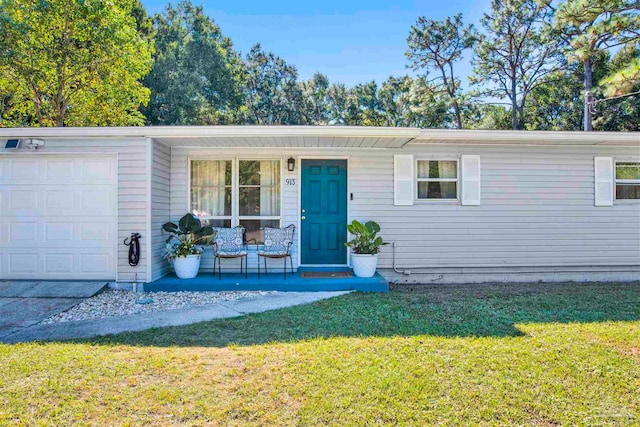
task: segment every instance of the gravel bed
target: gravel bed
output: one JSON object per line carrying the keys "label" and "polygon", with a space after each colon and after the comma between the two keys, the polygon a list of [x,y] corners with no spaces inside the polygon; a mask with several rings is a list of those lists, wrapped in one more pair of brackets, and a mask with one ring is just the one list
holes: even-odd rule
{"label": "gravel bed", "polygon": [[[41,322],[47,324],[72,321],[88,320],[127,315],[179,309],[202,306],[222,301],[229,301],[247,297],[252,297],[276,293],[272,291],[232,291],[210,292],[169,292],[141,293],[119,290],[109,290],[87,299],[66,311],[55,315]],[[151,302],[145,304],[138,303],[146,300]]]}

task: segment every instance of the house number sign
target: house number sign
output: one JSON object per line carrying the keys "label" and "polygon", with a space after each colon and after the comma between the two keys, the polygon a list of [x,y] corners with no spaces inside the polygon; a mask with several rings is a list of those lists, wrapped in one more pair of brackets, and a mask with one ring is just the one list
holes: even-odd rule
{"label": "house number sign", "polygon": [[285,184],[288,186],[295,186],[296,184],[296,179],[294,178],[289,178],[285,179]]}

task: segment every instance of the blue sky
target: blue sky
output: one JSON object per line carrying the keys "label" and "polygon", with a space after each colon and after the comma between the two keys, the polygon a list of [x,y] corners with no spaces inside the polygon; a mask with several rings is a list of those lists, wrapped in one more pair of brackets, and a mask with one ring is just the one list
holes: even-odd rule
{"label": "blue sky", "polygon": [[[341,82],[349,85],[374,80],[380,82],[390,75],[398,76],[412,73],[406,68],[407,62],[405,57],[406,39],[410,27],[420,15],[433,19],[443,19],[459,12],[463,13],[465,22],[478,25],[480,17],[490,7],[490,0],[394,1],[372,0],[325,0],[320,2],[298,1],[267,1],[263,0],[211,1],[191,0],[196,4],[203,4],[207,14],[215,20],[225,34],[231,38],[238,50],[245,54],[255,42],[260,42],[265,50],[272,51],[297,67],[301,79],[307,79],[317,71],[327,75],[332,82]],[[164,0],[141,0],[150,14],[161,12],[168,2]],[[459,67],[464,86],[471,69],[469,62],[470,53],[467,52]]]}

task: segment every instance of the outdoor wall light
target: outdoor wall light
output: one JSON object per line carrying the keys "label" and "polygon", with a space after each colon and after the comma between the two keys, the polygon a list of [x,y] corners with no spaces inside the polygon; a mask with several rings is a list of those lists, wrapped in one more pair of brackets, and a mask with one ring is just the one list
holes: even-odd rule
{"label": "outdoor wall light", "polygon": [[290,157],[287,161],[287,169],[289,172],[293,172],[295,169],[295,159],[292,157]]}
{"label": "outdoor wall light", "polygon": [[37,148],[42,147],[45,145],[45,141],[40,139],[27,139],[25,142],[25,146],[29,148],[31,151],[35,151]]}

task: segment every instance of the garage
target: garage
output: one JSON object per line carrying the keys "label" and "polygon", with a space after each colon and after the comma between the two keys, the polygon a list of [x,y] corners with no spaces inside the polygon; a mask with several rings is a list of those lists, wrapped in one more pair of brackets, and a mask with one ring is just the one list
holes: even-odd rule
{"label": "garage", "polygon": [[0,156],[0,279],[83,280],[115,280],[117,257],[117,157],[112,155],[8,155]]}

